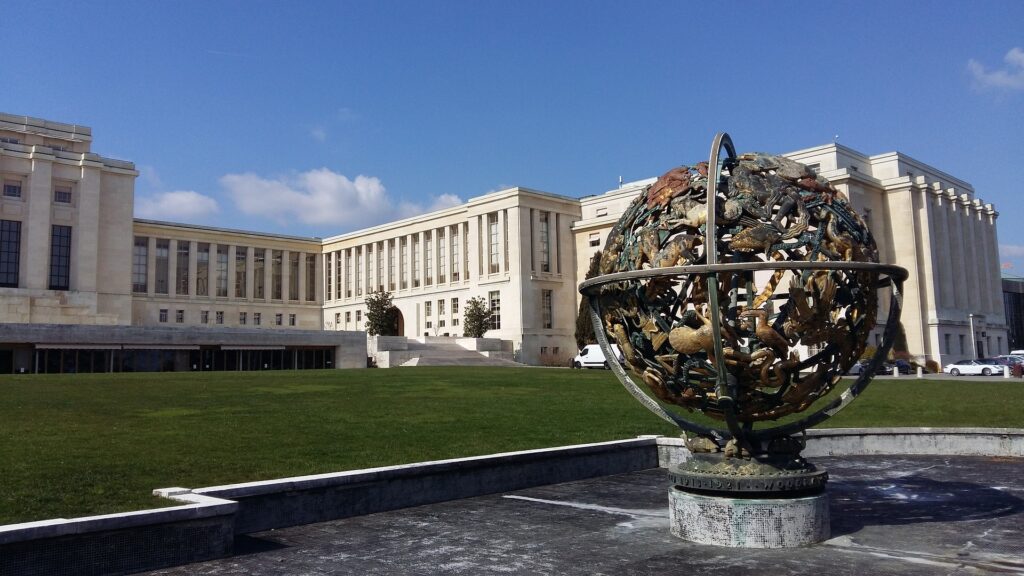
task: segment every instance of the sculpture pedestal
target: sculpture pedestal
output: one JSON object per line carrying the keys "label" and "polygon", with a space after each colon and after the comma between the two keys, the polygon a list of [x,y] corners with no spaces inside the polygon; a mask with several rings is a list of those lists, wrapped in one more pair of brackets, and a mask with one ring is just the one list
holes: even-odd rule
{"label": "sculpture pedestal", "polygon": [[670,524],[671,532],[676,536],[695,543],[728,547],[759,548],[779,548],[803,546],[823,541],[830,537],[830,518],[827,492],[802,497],[742,498],[691,493],[673,486],[669,490]]}

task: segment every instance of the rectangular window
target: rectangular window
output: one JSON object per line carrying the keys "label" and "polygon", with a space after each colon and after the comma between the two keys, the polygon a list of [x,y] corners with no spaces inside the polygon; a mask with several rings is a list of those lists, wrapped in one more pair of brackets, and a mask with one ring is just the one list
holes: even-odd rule
{"label": "rectangular window", "polygon": [[342,281],[343,275],[343,269],[346,262],[345,257],[348,250],[343,250],[335,252],[336,257],[335,266],[335,299],[341,299],[343,287]]}
{"label": "rectangular window", "polygon": [[396,277],[395,240],[388,240],[388,256],[387,254],[388,261],[388,281],[389,291],[394,291],[396,287]]}
{"label": "rectangular window", "polygon": [[176,310],[176,323],[184,323],[184,310],[178,309],[180,310]]}
{"label": "rectangular window", "polygon": [[459,281],[461,264],[459,248],[458,225],[454,226],[451,226],[449,234],[450,238],[451,268],[451,281],[455,282]]}
{"label": "rectangular window", "polygon": [[332,262],[333,258],[332,254],[323,254],[324,261],[325,279],[325,301],[336,299],[333,292],[333,269]]}
{"label": "rectangular window", "polygon": [[54,202],[59,203],[72,204],[72,191],[71,186],[65,185],[58,185],[54,187]]}
{"label": "rectangular window", "polygon": [[293,314],[289,314],[289,326],[296,326],[296,314],[292,313]]}
{"label": "rectangular window", "polygon": [[460,311],[459,308],[459,298],[451,298],[451,311],[452,315],[458,315]]}
{"label": "rectangular window", "polygon": [[300,254],[296,252],[289,252],[289,295],[288,300],[293,301],[298,301],[300,296],[299,292]]}
{"label": "rectangular window", "polygon": [[445,327],[446,323],[447,322],[443,319],[440,319],[438,322],[439,329]]}
{"label": "rectangular window", "polygon": [[438,315],[441,316],[445,315],[445,300],[442,299],[437,301],[438,305]]}
{"label": "rectangular window", "polygon": [[413,238],[412,247],[412,287],[416,288],[420,286],[419,270],[420,266],[420,243],[419,236],[415,235]]}
{"label": "rectangular window", "polygon": [[552,304],[552,290],[542,290],[542,314],[543,328],[548,329],[552,328],[552,317],[553,313]]}
{"label": "rectangular window", "polygon": [[959,345],[960,355],[964,355],[965,353],[965,336],[963,335],[959,335]]}
{"label": "rectangular window", "polygon": [[549,230],[549,220],[550,216],[548,212],[539,212],[539,238],[540,264],[542,272],[551,272],[550,259]]}
{"label": "rectangular window", "polygon": [[437,244],[438,266],[438,283],[445,283],[447,272],[446,268],[445,247],[446,245],[444,233],[444,228],[437,230]]}
{"label": "rectangular window", "polygon": [[247,323],[247,312],[240,312],[239,315],[239,325],[246,325]]}
{"label": "rectangular window", "polygon": [[432,321],[426,321],[425,323],[425,327],[428,328],[428,329],[433,327],[433,325]]}
{"label": "rectangular window", "polygon": [[457,318],[453,318],[451,322],[452,327],[460,325],[459,324],[459,319]]}
{"label": "rectangular window", "polygon": [[21,198],[22,194],[22,181],[5,179],[3,187],[3,196],[14,198]]}
{"label": "rectangular window", "polygon": [[424,305],[424,313],[426,317],[430,317],[432,314],[432,301],[426,301]]}
{"label": "rectangular window", "polygon": [[947,333],[948,334],[944,334],[944,336],[945,352],[948,354],[952,354],[951,341],[951,335]]}
{"label": "rectangular window", "polygon": [[362,319],[362,314],[361,310],[357,310],[355,313],[355,320],[358,324]]}
{"label": "rectangular window", "polygon": [[283,314],[279,313],[276,313],[275,316],[275,322],[274,320],[275,325],[279,326],[283,325]]}
{"label": "rectangular window", "polygon": [[181,295],[185,295],[189,294],[189,272],[190,244],[188,241],[178,240],[176,242],[177,247],[176,270],[176,294]]}
{"label": "rectangular window", "polygon": [[160,309],[159,312],[159,322],[164,323],[168,322],[168,309]]}
{"label": "rectangular window", "polygon": [[353,262],[355,282],[356,292],[356,296],[362,295],[362,263],[366,256],[366,246],[354,248],[354,257]]}
{"label": "rectangular window", "polygon": [[352,271],[356,256],[354,252],[358,252],[358,248],[345,249],[344,270],[345,298],[351,298],[353,294]]}
{"label": "rectangular window", "polygon": [[224,245],[217,245],[217,260],[216,264],[217,274],[217,291],[216,295],[219,297],[228,297],[228,246]]}
{"label": "rectangular window", "polygon": [[373,292],[372,266],[373,258],[372,245],[365,245],[364,250],[365,276],[365,283],[366,293],[369,294]]}
{"label": "rectangular window", "polygon": [[384,242],[378,242],[376,248],[375,253],[377,264],[377,291],[384,291],[384,285],[385,281],[384,272],[384,266],[385,262],[384,257]]}
{"label": "rectangular window", "polygon": [[493,329],[497,330],[501,328],[500,305],[500,291],[489,291],[488,295],[489,307],[491,313],[489,329]]}
{"label": "rectangular window", "polygon": [[590,233],[588,241],[590,247],[598,247],[600,244],[600,233]]}
{"label": "rectangular window", "polygon": [[246,298],[247,286],[247,247],[243,246],[235,246],[235,298]]}
{"label": "rectangular window", "polygon": [[311,302],[316,300],[316,254],[306,254],[306,295],[305,300]]}
{"label": "rectangular window", "polygon": [[21,221],[0,220],[0,287],[18,287],[19,283],[20,259],[20,241]]}
{"label": "rectangular window", "polygon": [[216,324],[221,325],[224,323],[224,312],[222,311],[216,311],[215,316],[215,318]]}
{"label": "rectangular window", "polygon": [[280,250],[271,250],[272,255],[271,274],[272,278],[271,291],[271,299],[277,300],[281,300],[283,295],[283,284],[282,280],[283,268],[283,252]]}
{"label": "rectangular window", "polygon": [[209,311],[205,310],[202,310],[200,314],[201,314],[201,320],[200,320],[202,324],[208,324],[209,322]]}
{"label": "rectangular window", "polygon": [[347,325],[350,321],[351,323],[351,311],[346,311],[345,314],[345,322]]}
{"label": "rectangular window", "polygon": [[265,299],[265,257],[266,249],[254,249],[254,299]]}
{"label": "rectangular window", "polygon": [[71,238],[72,230],[70,226],[52,225],[49,283],[49,290],[70,290],[70,278]]}
{"label": "rectangular window", "polygon": [[147,293],[148,266],[148,238],[144,237],[135,237],[133,247],[132,276],[133,292],[138,293]]}
{"label": "rectangular window", "polygon": [[155,283],[154,292],[157,294],[168,294],[169,260],[169,240],[165,239],[156,239],[155,267]]}
{"label": "rectangular window", "polygon": [[[340,329],[341,325],[340,322],[341,314],[339,313],[335,313],[334,321],[335,327],[336,329]],[[349,314],[350,313],[346,312],[346,327],[347,329],[347,324],[349,320]]]}
{"label": "rectangular window", "polygon": [[403,237],[400,240],[400,244],[399,255],[401,275],[400,280],[400,289],[406,289],[408,286],[407,280],[409,275],[409,258],[407,252],[408,245],[407,238]]}
{"label": "rectangular window", "polygon": [[487,218],[488,242],[489,255],[488,260],[488,272],[493,274],[499,271],[498,219],[497,213],[488,213]]}
{"label": "rectangular window", "polygon": [[253,324],[257,326],[261,325],[261,313],[256,311],[253,315]]}
{"label": "rectangular window", "polygon": [[196,295],[201,296],[209,296],[210,258],[210,243],[199,243],[197,246],[197,263],[196,286]]}

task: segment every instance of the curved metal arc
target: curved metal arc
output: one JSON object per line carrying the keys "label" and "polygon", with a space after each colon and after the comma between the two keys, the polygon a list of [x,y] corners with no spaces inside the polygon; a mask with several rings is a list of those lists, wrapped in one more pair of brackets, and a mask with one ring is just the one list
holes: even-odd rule
{"label": "curved metal arc", "polygon": [[[728,429],[733,437],[741,438],[743,434],[736,417],[735,404],[738,388],[735,378],[731,378],[726,368],[721,337],[721,316],[718,299],[719,280],[716,272],[711,272],[706,279],[711,326],[715,336],[714,345],[717,379],[716,392]],[[708,181],[706,207],[707,212],[704,243],[706,265],[713,266],[718,263],[717,244],[717,214],[718,186],[721,181],[724,162],[721,153],[724,147],[727,158],[735,158],[735,152],[730,136],[725,132],[716,134],[712,144],[708,168]]]}
{"label": "curved metal arc", "polygon": [[579,293],[586,295],[603,285],[622,281],[653,278],[663,276],[683,276],[707,274],[713,272],[796,270],[842,270],[880,273],[895,281],[902,282],[908,278],[909,272],[904,268],[898,266],[868,262],[840,261],[814,261],[810,262],[792,261],[730,263],[713,265],[695,265],[645,269],[601,275],[586,280],[578,285]]}

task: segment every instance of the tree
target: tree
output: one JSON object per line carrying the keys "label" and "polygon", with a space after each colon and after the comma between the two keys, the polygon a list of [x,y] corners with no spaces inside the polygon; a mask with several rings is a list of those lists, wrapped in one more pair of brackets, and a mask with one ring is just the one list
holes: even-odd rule
{"label": "tree", "polygon": [[491,315],[484,298],[480,297],[468,299],[463,310],[463,332],[466,337],[475,338],[481,338],[488,329]]}
{"label": "tree", "polygon": [[[586,297],[581,296],[581,299],[576,320],[576,327],[575,336],[577,347],[581,349],[588,344],[596,344],[597,342],[590,314],[590,308]],[[602,252],[598,249],[591,259],[589,269],[584,278],[589,279],[599,274],[600,263]]]}
{"label": "tree", "polygon": [[366,330],[368,335],[396,335],[395,328],[395,323],[397,309],[393,306],[392,294],[388,291],[377,291],[367,295],[365,302],[367,308],[366,315]]}

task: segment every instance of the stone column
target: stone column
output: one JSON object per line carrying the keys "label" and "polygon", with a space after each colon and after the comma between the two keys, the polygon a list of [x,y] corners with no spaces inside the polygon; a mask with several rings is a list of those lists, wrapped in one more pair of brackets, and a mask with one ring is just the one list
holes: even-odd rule
{"label": "stone column", "polygon": [[291,299],[290,288],[290,274],[291,270],[290,261],[290,256],[291,252],[288,250],[282,250],[281,258],[282,256],[282,302],[287,302]]}
{"label": "stone column", "polygon": [[189,242],[190,249],[189,272],[189,282],[188,291],[190,299],[194,299],[197,294],[197,289],[198,253],[198,242],[193,240]]}
{"label": "stone column", "polygon": [[297,299],[300,303],[307,301],[306,297],[307,263],[307,252],[298,252],[299,263],[298,270],[299,276],[297,285],[299,294]]}
{"label": "stone column", "polygon": [[22,223],[22,254],[24,258],[20,269],[24,271],[22,285],[29,289],[48,289],[51,234],[52,176],[52,156],[47,147],[44,152],[41,146],[35,146],[30,154],[32,168],[22,192],[23,203],[27,210],[27,214]]}
{"label": "stone column", "polygon": [[100,216],[99,212],[101,199],[100,190],[100,162],[85,161],[75,193],[79,196],[76,200],[77,216],[72,233],[72,257],[70,275],[70,288],[86,292],[96,292],[98,283],[96,275],[99,269],[99,236]]}
{"label": "stone column", "polygon": [[168,297],[173,298],[177,297],[177,252],[179,239],[169,239],[168,244]]}
{"label": "stone column", "polygon": [[156,238],[153,236],[148,237],[147,258],[147,295],[151,297],[155,294],[156,258]]}
{"label": "stone column", "polygon": [[245,299],[250,302],[252,302],[254,298],[254,252],[255,248],[252,246],[246,246],[246,290]]}

